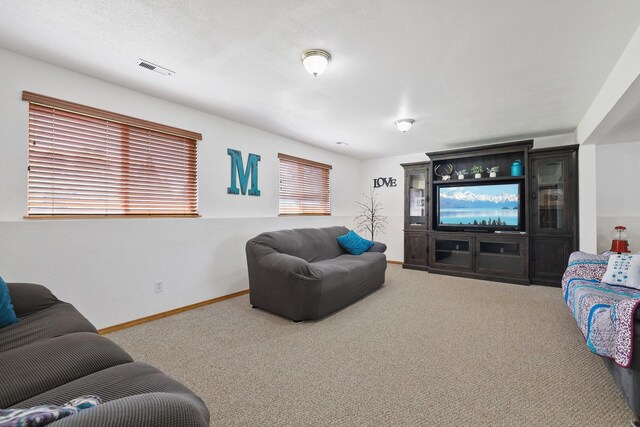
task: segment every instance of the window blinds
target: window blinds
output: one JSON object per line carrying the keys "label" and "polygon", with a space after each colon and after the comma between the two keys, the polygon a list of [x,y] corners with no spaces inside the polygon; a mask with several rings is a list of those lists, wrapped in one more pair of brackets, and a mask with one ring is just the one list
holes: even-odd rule
{"label": "window blinds", "polygon": [[[29,143],[28,216],[73,215],[197,215],[197,159],[196,138],[202,136],[184,131],[185,135],[177,135],[134,125],[137,119],[121,116],[123,121],[116,121],[119,117],[113,112],[108,120],[100,116],[101,110],[60,101],[64,107],[76,105],[87,114],[55,106],[57,100],[51,98],[51,105],[29,102]],[[29,100],[29,93],[24,92],[23,99]],[[140,119],[139,124],[150,124]],[[159,125],[164,130],[170,128]]]}
{"label": "window blinds", "polygon": [[278,156],[280,164],[279,175],[280,179],[279,208],[280,215],[330,215],[330,197],[329,174],[332,166],[279,153]]}

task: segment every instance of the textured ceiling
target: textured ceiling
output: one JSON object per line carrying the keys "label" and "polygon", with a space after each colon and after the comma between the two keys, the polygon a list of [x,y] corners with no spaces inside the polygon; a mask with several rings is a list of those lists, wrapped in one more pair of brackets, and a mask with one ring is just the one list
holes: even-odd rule
{"label": "textured ceiling", "polygon": [[[284,0],[280,1],[212,0],[173,1],[161,0],[4,0],[0,2],[0,47],[298,140],[361,158],[377,157],[574,131],[640,23],[640,0],[414,0],[394,1],[352,0]],[[334,57],[326,72],[315,80],[301,66],[299,55],[308,48],[324,48]],[[168,78],[141,68],[135,62],[140,57],[178,72]],[[403,117],[415,118],[415,127],[403,135],[394,128],[393,120]],[[346,141],[349,147],[336,147],[335,141]]]}

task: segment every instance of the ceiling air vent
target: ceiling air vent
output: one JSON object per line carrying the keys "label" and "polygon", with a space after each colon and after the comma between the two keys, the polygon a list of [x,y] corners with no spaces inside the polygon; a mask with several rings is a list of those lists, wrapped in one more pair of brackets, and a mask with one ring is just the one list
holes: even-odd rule
{"label": "ceiling air vent", "polygon": [[138,65],[142,67],[156,72],[163,75],[168,76],[175,74],[175,72],[173,71],[158,65],[154,64],[149,61],[143,59],[139,59],[138,61]]}

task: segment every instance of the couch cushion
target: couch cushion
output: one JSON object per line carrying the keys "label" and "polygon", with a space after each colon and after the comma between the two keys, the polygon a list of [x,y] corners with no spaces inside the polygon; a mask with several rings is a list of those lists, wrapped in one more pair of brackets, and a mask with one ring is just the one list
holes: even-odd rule
{"label": "couch cushion", "polygon": [[[147,412],[159,412],[155,415],[144,420],[151,425],[193,425],[193,422],[178,422],[171,417],[179,416],[185,410],[181,409],[175,414],[166,413],[167,409],[158,406],[159,395],[163,394],[167,399],[170,394],[174,397],[171,405],[175,405],[176,398],[182,403],[178,406],[188,406],[189,417],[198,420],[203,420],[202,424],[207,425],[209,418],[208,410],[203,402],[186,387],[150,365],[138,362],[132,362],[115,366],[87,375],[14,405],[16,407],[25,407],[39,405],[47,403],[58,405],[68,400],[73,396],[85,394],[94,394],[102,398],[104,408],[100,408],[99,413],[92,415],[83,421],[90,425],[103,425],[95,422],[103,417],[110,417],[114,425],[148,425],[139,421],[133,422],[130,417]],[[154,424],[153,420],[157,421],[159,414],[166,419],[167,424]],[[115,420],[124,416],[129,422],[116,423]],[[141,396],[132,399],[127,396]],[[109,413],[101,413],[109,408]],[[176,424],[169,424],[174,420]]]}
{"label": "couch cushion", "polygon": [[52,293],[49,289],[41,285],[30,283],[8,283],[9,290],[16,314],[20,318],[48,308],[60,302]]}
{"label": "couch cushion", "polygon": [[136,394],[157,392],[188,394],[192,392],[185,386],[169,377],[156,368],[147,364],[139,362],[131,362],[117,365],[86,375],[15,404],[14,407],[27,407],[47,404],[60,405],[76,396],[90,394],[98,396],[105,402]]}
{"label": "couch cushion", "polygon": [[71,305],[58,301],[56,304],[44,310],[39,311],[20,319],[20,322],[0,329],[0,353],[33,343],[41,340],[76,332],[96,332],[94,326]]}
{"label": "couch cushion", "polygon": [[337,227],[315,228],[284,230],[263,233],[249,241],[270,247],[278,252],[298,257],[310,262],[330,259],[345,254],[345,252],[335,239],[339,236],[345,234],[349,231],[346,227],[339,226]]}
{"label": "couch cushion", "polygon": [[385,254],[379,253],[366,252],[358,256],[347,254],[328,260],[315,262],[311,264],[322,273],[322,290],[318,307],[318,317],[321,317],[364,296],[373,290],[379,288],[384,282],[384,274],[387,266]]}
{"label": "couch cushion", "polygon": [[0,376],[2,383],[0,390],[0,408],[10,407],[29,398],[40,394],[66,383],[104,369],[120,364],[133,362],[131,358],[125,351],[109,340],[94,333],[80,332],[41,340],[0,353]]}
{"label": "couch cushion", "polygon": [[12,304],[8,286],[0,276],[0,328],[13,324],[17,322],[17,318]]}
{"label": "couch cushion", "polygon": [[155,392],[135,395],[111,401],[90,409],[83,411],[76,415],[55,422],[51,427],[121,427],[125,426],[146,427],[209,427],[209,414],[205,407],[203,411],[193,405],[198,399],[193,395]]}

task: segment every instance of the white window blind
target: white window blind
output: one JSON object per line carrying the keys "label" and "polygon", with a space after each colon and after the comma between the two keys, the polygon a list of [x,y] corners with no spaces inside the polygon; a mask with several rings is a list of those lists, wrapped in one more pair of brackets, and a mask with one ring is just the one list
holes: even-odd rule
{"label": "white window blind", "polygon": [[28,216],[87,215],[168,215],[197,216],[197,139],[201,139],[201,135],[72,103],[25,92],[22,98],[29,101],[29,143]]}
{"label": "white window blind", "polygon": [[331,165],[324,164],[279,153],[278,156],[280,164],[279,173],[280,190],[279,195],[279,215],[330,215],[330,191],[329,178]]}

